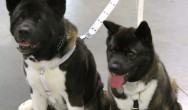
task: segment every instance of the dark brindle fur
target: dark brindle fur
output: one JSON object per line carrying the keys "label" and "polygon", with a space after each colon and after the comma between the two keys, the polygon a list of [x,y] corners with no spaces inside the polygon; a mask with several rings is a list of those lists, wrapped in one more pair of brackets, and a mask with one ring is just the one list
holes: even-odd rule
{"label": "dark brindle fur", "polygon": [[[126,84],[127,82],[132,83],[138,81],[143,82],[146,86],[150,81],[155,80],[157,81],[157,85],[155,90],[149,103],[147,109],[150,110],[181,110],[181,106],[180,105],[177,101],[177,87],[175,82],[170,80],[169,76],[168,75],[162,62],[161,62],[154,49],[152,41],[152,37],[150,29],[148,25],[145,21],[142,22],[137,29],[133,28],[127,28],[114,23],[109,21],[104,21],[104,24],[108,30],[107,47],[107,53],[108,65],[110,73],[115,76],[120,76],[126,73],[130,72],[130,74],[126,77],[126,81],[122,84]],[[115,105],[114,102],[115,102],[114,98],[123,99],[127,100],[126,99],[128,98],[125,92],[119,91],[122,89],[116,88],[112,88],[109,83],[109,91],[111,102],[113,106],[112,110],[119,110],[118,106],[117,105],[117,101]],[[142,94],[143,91],[139,91],[141,92],[137,94]],[[129,109],[123,108],[123,110],[127,110]],[[149,96],[144,96],[147,97]]]}

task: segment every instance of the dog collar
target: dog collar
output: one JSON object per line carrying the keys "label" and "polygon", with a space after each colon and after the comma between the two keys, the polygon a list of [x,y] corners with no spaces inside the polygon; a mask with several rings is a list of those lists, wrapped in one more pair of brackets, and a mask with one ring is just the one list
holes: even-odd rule
{"label": "dog collar", "polygon": [[60,59],[56,58],[56,60],[55,58],[53,62],[51,62],[51,65],[46,65],[46,68],[54,68],[65,62],[72,54],[74,51],[76,47],[76,45],[74,45],[72,49],[71,47],[71,49],[67,54],[63,55],[64,56]]}
{"label": "dog collar", "polygon": [[59,51],[62,47],[64,43],[66,34],[62,37],[61,38],[59,44],[57,46],[57,51]]}
{"label": "dog collar", "polygon": [[42,66],[38,69],[42,70],[43,68],[47,69],[51,69],[55,68],[66,61],[72,54],[74,51],[76,47],[76,45],[74,45],[69,51],[69,52],[64,55],[62,56],[64,57],[58,58],[54,58],[53,61],[49,62],[45,61],[46,60],[42,61],[38,61],[34,56],[31,56],[27,59],[29,59],[34,62],[39,63],[40,63],[40,66]]}

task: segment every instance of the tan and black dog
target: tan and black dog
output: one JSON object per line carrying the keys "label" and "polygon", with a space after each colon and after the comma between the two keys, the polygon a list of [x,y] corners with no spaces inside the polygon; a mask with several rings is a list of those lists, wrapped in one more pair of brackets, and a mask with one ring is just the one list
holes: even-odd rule
{"label": "tan and black dog", "polygon": [[10,16],[11,27],[10,31],[18,44],[18,48],[23,55],[24,59],[24,70],[29,84],[31,89],[31,100],[24,103],[19,107],[19,110],[108,110],[109,106],[107,98],[103,92],[103,85],[100,77],[96,69],[96,65],[92,54],[87,48],[83,42],[77,36],[77,31],[76,27],[67,20],[64,17],[66,6],[66,0],[6,0],[7,6]]}
{"label": "tan and black dog", "polygon": [[104,21],[104,24],[108,30],[107,47],[107,53],[108,67],[110,72],[109,83],[109,93],[111,100],[111,105],[113,105],[112,110],[182,110],[181,105],[177,101],[177,90],[176,83],[172,81],[171,82],[163,64],[160,60],[154,49],[151,32],[147,22],[143,21],[137,29],[133,28],[127,28],[114,23],[109,21]]}

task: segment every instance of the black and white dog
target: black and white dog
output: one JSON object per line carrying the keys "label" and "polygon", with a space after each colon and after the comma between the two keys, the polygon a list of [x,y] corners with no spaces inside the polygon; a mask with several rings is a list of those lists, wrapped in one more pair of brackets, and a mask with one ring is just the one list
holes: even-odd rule
{"label": "black and white dog", "polygon": [[109,94],[111,102],[111,105],[113,105],[112,110],[181,110],[181,106],[177,101],[177,93],[176,95],[177,89],[175,81],[171,81],[166,71],[164,66],[155,52],[154,47],[152,41],[152,37],[150,29],[147,22],[143,21],[137,29],[133,28],[127,28],[114,23],[109,21],[104,21],[104,24],[108,30],[107,47],[107,53],[108,65],[110,73],[109,82]]}
{"label": "black and white dog", "polygon": [[108,110],[108,101],[106,97],[103,92],[103,85],[101,81],[100,77],[96,69],[96,65],[93,56],[82,41],[77,36],[77,30],[75,26],[68,21],[69,20],[64,19],[64,15],[66,7],[66,0],[6,0],[7,6],[10,16],[11,28],[10,30],[15,39],[19,46],[18,48],[23,55],[24,59],[24,70],[31,89],[31,100],[28,101],[20,106],[18,110],[86,110]]}

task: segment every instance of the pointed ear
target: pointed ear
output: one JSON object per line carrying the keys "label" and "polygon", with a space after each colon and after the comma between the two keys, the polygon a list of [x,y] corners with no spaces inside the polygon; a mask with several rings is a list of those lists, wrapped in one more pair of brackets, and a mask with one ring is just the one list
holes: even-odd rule
{"label": "pointed ear", "polygon": [[103,23],[104,25],[108,30],[111,34],[115,34],[121,26],[114,23],[110,21],[104,21]]}
{"label": "pointed ear", "polygon": [[10,13],[12,13],[16,7],[19,3],[19,2],[23,0],[6,0],[6,5],[9,12]]}
{"label": "pointed ear", "polygon": [[66,0],[47,0],[47,2],[49,6],[53,11],[55,13],[61,18],[64,16],[66,8]]}
{"label": "pointed ear", "polygon": [[140,40],[148,42],[152,42],[152,38],[151,31],[149,27],[147,22],[146,21],[142,21],[136,30],[135,35],[136,33],[136,35]]}

